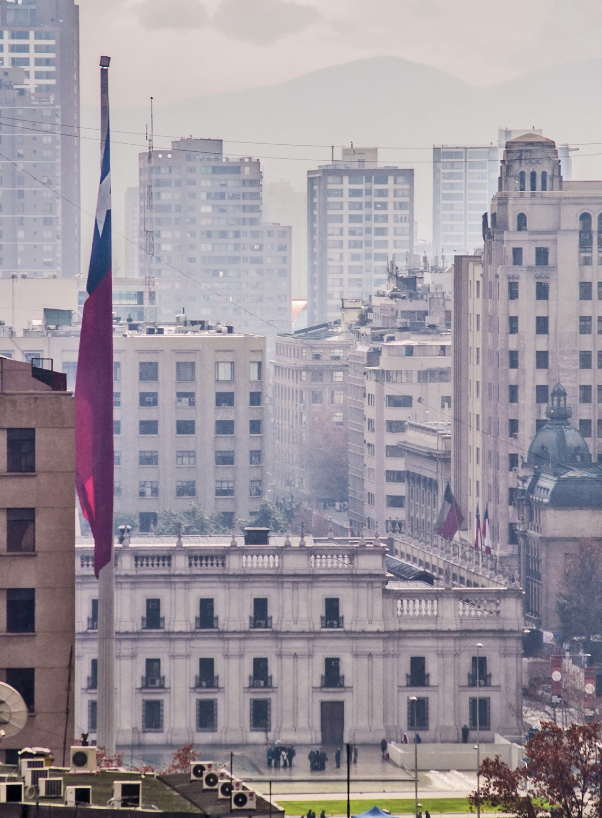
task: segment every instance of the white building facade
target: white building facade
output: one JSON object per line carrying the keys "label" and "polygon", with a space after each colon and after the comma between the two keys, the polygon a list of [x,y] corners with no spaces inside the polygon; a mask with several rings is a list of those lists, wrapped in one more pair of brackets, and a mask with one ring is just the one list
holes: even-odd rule
{"label": "white building facade", "polygon": [[[116,547],[116,710],[118,746],[138,748],[138,754],[186,744],[262,744],[279,739],[288,744],[377,743],[384,737],[398,740],[415,726],[424,741],[460,741],[462,725],[476,729],[476,712],[480,713],[481,741],[492,740],[495,732],[510,738],[522,735],[521,711],[522,591],[494,586],[447,589],[400,583],[385,572],[385,549],[378,541],[318,540],[271,536],[269,545],[244,545],[244,539],[184,537],[182,541],[149,538]],[[91,541],[77,541],[76,731],[89,730],[94,740],[96,727],[97,583],[93,574]],[[477,664],[477,643],[482,643]]]}

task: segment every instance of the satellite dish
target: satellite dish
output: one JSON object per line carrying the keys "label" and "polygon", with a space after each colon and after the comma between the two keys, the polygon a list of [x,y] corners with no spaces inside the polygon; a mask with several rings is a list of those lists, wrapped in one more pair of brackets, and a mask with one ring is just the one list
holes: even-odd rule
{"label": "satellite dish", "polygon": [[15,735],[23,729],[27,723],[28,713],[27,707],[22,697],[16,690],[6,683],[0,682],[0,737],[10,737]]}

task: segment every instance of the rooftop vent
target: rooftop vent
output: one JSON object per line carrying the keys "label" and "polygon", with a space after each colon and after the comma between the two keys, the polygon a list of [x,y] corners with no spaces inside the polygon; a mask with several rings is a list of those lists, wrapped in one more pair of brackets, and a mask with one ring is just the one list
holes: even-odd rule
{"label": "rooftop vent", "polygon": [[270,529],[267,527],[247,527],[244,529],[245,545],[269,545],[269,533]]}

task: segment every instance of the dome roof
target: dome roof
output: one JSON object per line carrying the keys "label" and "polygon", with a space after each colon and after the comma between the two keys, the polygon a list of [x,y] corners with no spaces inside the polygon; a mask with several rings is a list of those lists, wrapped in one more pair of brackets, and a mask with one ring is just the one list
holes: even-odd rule
{"label": "dome roof", "polygon": [[549,420],[535,436],[530,444],[527,461],[530,465],[550,468],[579,466],[591,463],[591,455],[585,440],[578,430],[570,424],[568,420],[572,414],[572,409],[566,405],[567,394],[561,384],[557,384],[551,394],[551,402],[546,411]]}

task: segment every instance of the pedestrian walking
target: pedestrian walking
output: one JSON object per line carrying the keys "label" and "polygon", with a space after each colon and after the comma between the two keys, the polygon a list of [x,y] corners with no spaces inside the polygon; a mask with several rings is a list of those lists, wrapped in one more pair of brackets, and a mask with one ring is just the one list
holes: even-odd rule
{"label": "pedestrian walking", "polygon": [[357,764],[358,762],[358,747],[356,744],[353,749],[353,764]]}
{"label": "pedestrian walking", "polygon": [[425,818],[431,818],[430,814],[428,810],[425,810]]}
{"label": "pedestrian walking", "polygon": [[382,760],[385,760],[385,755],[387,748],[387,742],[386,738],[383,738],[380,743],[380,747],[382,756]]}
{"label": "pedestrian walking", "polygon": [[335,754],[335,760],[336,768],[340,768],[341,764],[341,753],[340,748],[337,748]]}
{"label": "pedestrian walking", "polygon": [[320,818],[326,818],[326,814],[324,809],[323,809],[320,814]]}
{"label": "pedestrian walking", "polygon": [[288,763],[289,768],[292,768],[293,764],[293,760],[295,755],[295,751],[293,747],[288,747],[286,751],[287,755]]}
{"label": "pedestrian walking", "polygon": [[422,740],[421,741],[421,737],[419,733],[416,733],[415,742],[418,744],[420,744]]}
{"label": "pedestrian walking", "polygon": [[273,756],[273,749],[270,747],[268,747],[267,752],[267,765],[270,770],[272,768]]}
{"label": "pedestrian walking", "polygon": [[[314,750],[311,750],[308,755],[308,757],[310,764],[310,769],[311,771],[315,770],[315,758],[316,754]],[[309,814],[308,813],[308,818],[309,818]]]}
{"label": "pedestrian walking", "polygon": [[465,723],[461,729],[462,743],[466,744],[468,741],[469,733],[469,729],[467,725]]}
{"label": "pedestrian walking", "polygon": [[404,744],[408,744],[408,738],[407,733],[404,733],[403,736],[402,743]]}

